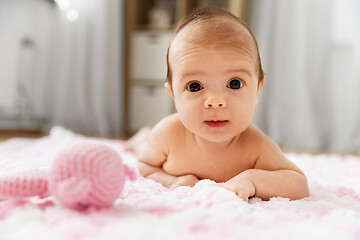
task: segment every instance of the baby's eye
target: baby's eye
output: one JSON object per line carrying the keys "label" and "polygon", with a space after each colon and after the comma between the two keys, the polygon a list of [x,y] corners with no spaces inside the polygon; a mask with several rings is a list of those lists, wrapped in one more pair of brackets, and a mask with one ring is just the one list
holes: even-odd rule
{"label": "baby's eye", "polygon": [[240,80],[236,79],[232,79],[227,85],[228,88],[233,89],[239,89],[244,86],[244,83]]}
{"label": "baby's eye", "polygon": [[186,87],[188,91],[192,92],[196,92],[201,90],[203,89],[202,85],[198,82],[190,82]]}

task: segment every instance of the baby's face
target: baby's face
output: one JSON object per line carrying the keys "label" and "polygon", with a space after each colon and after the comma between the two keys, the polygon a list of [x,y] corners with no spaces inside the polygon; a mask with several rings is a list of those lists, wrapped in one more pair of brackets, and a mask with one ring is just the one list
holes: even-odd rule
{"label": "baby's face", "polygon": [[262,80],[259,85],[256,58],[256,52],[252,52],[250,48],[242,48],[228,47],[219,49],[186,42],[186,37],[179,40],[175,39],[171,47],[171,55],[169,59],[172,70],[172,88],[168,88],[172,95],[179,115],[182,122],[186,128],[197,136],[212,142],[225,142],[242,133],[250,124],[252,120],[258,96],[258,92],[262,85]]}

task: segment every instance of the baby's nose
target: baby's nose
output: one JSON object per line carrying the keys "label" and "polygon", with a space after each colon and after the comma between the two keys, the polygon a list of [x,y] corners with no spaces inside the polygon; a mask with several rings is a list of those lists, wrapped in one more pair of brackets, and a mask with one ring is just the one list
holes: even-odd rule
{"label": "baby's nose", "polygon": [[212,97],[208,97],[204,103],[204,107],[207,108],[225,108],[227,104],[227,103],[223,97],[219,96],[210,96]]}

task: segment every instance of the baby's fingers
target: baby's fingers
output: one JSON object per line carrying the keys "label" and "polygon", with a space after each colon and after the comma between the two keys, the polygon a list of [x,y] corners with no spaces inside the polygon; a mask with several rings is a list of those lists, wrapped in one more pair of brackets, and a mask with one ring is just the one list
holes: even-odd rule
{"label": "baby's fingers", "polygon": [[249,202],[249,195],[244,193],[245,192],[241,192],[237,193],[237,195],[238,197],[246,202]]}
{"label": "baby's fingers", "polygon": [[249,201],[249,197],[251,197],[250,191],[244,186],[239,186],[232,183],[225,183],[221,185],[224,188],[235,193],[239,198],[247,202]]}
{"label": "baby's fingers", "polygon": [[171,185],[170,189],[174,189],[180,186],[186,186],[193,187],[199,180],[196,176],[192,175],[183,175],[185,176],[176,177],[173,181]]}

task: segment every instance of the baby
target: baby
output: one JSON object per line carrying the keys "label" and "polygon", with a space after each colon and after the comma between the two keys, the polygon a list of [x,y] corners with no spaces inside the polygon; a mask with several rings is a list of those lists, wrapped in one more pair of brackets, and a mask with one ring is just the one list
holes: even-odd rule
{"label": "baby", "polygon": [[179,186],[192,186],[201,179],[209,179],[219,183],[223,187],[233,192],[246,201],[255,196],[265,200],[276,196],[294,199],[299,199],[309,196],[307,180],[302,171],[285,157],[279,147],[263,133],[251,123],[260,90],[265,82],[256,40],[247,26],[239,19],[228,12],[217,8],[203,8],[191,14],[178,23],[168,49],[168,74],[165,87],[174,100],[178,112],[163,119],[150,131],[142,130],[128,143],[139,157],[139,170],[142,175],[156,181],[169,188],[175,188]]}

